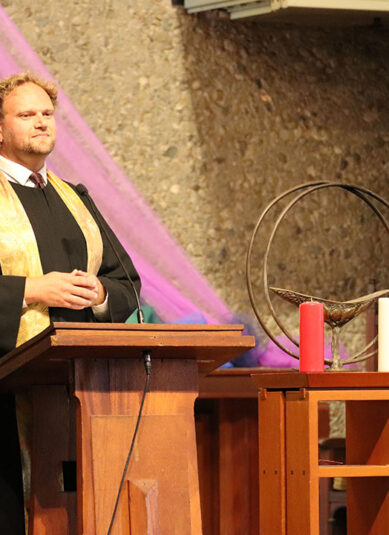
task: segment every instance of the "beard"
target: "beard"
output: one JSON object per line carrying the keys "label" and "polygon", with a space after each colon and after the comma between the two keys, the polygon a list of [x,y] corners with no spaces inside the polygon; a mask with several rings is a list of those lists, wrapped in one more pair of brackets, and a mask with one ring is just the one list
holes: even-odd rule
{"label": "beard", "polygon": [[22,145],[21,149],[30,154],[43,155],[47,155],[51,153],[54,148],[56,140],[55,137],[40,137],[31,139]]}

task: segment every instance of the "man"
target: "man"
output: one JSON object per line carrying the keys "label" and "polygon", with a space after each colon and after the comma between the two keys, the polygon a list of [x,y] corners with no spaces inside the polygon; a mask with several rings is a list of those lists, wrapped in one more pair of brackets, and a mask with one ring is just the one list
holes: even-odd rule
{"label": "man", "polygon": [[[138,291],[140,287],[139,277],[130,259],[102,218],[96,218],[88,196],[80,196],[74,187],[58,178],[46,168],[46,158],[54,148],[56,139],[56,126],[54,114],[57,97],[57,89],[54,84],[39,79],[27,72],[0,81],[0,350],[0,356],[44,330],[53,321],[91,322],[96,321],[122,322],[136,309],[136,300],[134,291],[101,228],[105,227]],[[5,440],[0,441],[0,531],[8,534],[25,533],[21,514],[16,514],[22,502],[20,484],[15,483],[15,477],[9,466],[18,464],[17,441],[9,432]],[[9,427],[14,427],[13,402],[3,398],[2,417],[10,421]]]}
{"label": "man", "polygon": [[[54,148],[56,137],[54,111],[57,95],[56,87],[27,73],[13,76],[0,82],[0,252],[0,318],[3,323],[0,334],[0,353],[4,353],[42,331],[52,321],[124,321],[136,307],[134,292],[114,254],[90,208],[89,199],[81,198],[72,186],[56,177],[46,169],[45,160]],[[110,230],[106,226],[138,290],[140,281],[131,261]],[[43,188],[36,187],[36,180],[43,181]]]}

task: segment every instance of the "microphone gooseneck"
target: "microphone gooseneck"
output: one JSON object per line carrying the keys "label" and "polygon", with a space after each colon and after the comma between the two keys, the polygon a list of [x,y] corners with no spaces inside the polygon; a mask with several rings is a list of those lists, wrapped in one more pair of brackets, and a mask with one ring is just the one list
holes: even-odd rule
{"label": "microphone gooseneck", "polygon": [[96,208],[92,199],[89,194],[87,188],[83,184],[79,184],[75,186],[77,191],[80,195],[85,196],[89,201],[91,209],[98,222],[100,223],[100,226],[112,249],[127,278],[130,283],[132,290],[136,300],[137,306],[137,315],[138,323],[143,324],[144,322],[144,314],[140,304],[139,296],[134,283],[112,240],[107,231],[101,216]]}
{"label": "microphone gooseneck", "polygon": [[[146,379],[134,432],[122,475],[112,515],[107,533],[107,535],[111,535],[118,508],[121,494],[125,482],[126,476],[133,451],[142,415],[146,395],[149,389],[152,366],[150,351],[147,349],[143,351],[143,358],[146,375]],[[90,207],[111,247],[128,280],[129,281],[137,303],[137,317],[139,325],[144,323],[144,315],[141,307],[138,293],[129,273],[105,227],[103,220],[90,196],[86,187],[82,184],[78,184],[76,187],[77,192],[82,196],[85,196],[89,201]]]}

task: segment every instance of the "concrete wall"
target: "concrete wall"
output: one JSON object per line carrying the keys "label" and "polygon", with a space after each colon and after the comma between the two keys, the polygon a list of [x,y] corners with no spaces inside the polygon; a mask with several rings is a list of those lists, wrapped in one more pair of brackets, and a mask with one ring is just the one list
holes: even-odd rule
{"label": "concrete wall", "polygon": [[[255,223],[262,209],[275,195],[302,182],[320,179],[351,182],[369,188],[388,198],[389,87],[389,35],[386,28],[360,27],[352,28],[269,25],[259,21],[232,22],[219,13],[190,16],[167,0],[35,0],[27,5],[26,0],[3,0],[3,6],[119,164],[123,167],[222,298],[236,313],[250,313],[245,280],[245,254]],[[271,283],[326,297],[350,299],[368,292],[368,282],[374,277],[378,288],[388,287],[388,239],[382,237],[370,211],[359,200],[337,190],[313,195],[292,212],[276,237],[270,260]],[[357,321],[349,327],[349,343],[356,348],[363,338],[363,322]],[[287,325],[296,327],[296,315],[281,305]],[[263,253],[263,240],[255,246],[254,262],[258,265]],[[269,221],[265,228],[268,233],[273,221]]]}

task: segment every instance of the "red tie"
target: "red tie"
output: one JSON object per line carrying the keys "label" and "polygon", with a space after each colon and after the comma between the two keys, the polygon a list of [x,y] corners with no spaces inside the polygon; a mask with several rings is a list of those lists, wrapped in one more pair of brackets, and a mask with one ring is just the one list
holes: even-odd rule
{"label": "red tie", "polygon": [[45,183],[41,174],[37,172],[33,172],[30,176],[30,180],[34,183],[35,187],[35,188],[39,188],[42,189],[45,187]]}

